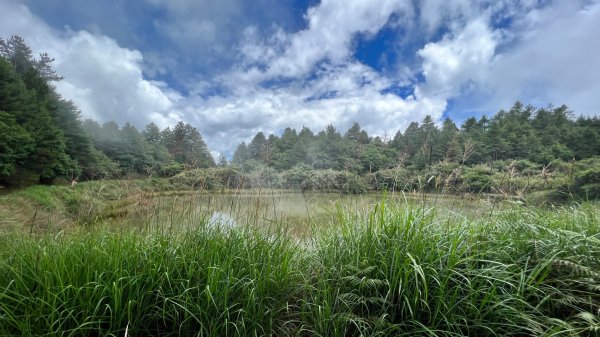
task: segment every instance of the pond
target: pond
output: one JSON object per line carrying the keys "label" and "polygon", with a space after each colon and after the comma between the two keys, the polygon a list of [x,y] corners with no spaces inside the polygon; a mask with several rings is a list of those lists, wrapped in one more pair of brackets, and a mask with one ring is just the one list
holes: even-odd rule
{"label": "pond", "polygon": [[426,208],[434,206],[438,214],[471,218],[486,216],[495,210],[503,207],[503,203],[495,202],[492,198],[427,194],[368,194],[356,195],[325,193],[309,193],[275,190],[241,190],[243,191],[214,193],[202,192],[171,195],[152,195],[138,198],[128,204],[121,203],[112,208],[113,216],[109,216],[107,222],[111,225],[126,228],[134,227],[145,230],[174,230],[194,227],[204,223],[225,227],[240,226],[254,226],[266,228],[282,228],[298,236],[308,235],[312,225],[324,226],[337,222],[339,211],[364,214],[383,201],[390,207],[407,207]]}

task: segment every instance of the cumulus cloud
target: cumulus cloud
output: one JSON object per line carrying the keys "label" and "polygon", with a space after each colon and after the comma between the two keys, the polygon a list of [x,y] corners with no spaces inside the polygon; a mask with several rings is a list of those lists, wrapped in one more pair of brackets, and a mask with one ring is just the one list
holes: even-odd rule
{"label": "cumulus cloud", "polygon": [[374,35],[387,24],[392,15],[404,15],[413,11],[409,2],[352,0],[348,2],[325,1],[309,9],[305,15],[307,28],[294,33],[287,33],[279,27],[273,27],[268,36],[262,36],[256,27],[247,28],[238,50],[240,54],[240,63],[230,71],[214,80],[227,89],[227,95],[214,95],[203,98],[197,97],[193,113],[199,124],[204,125],[210,139],[219,139],[218,143],[237,142],[251,138],[257,131],[277,133],[289,126],[298,128],[305,126],[319,130],[330,124],[336,125],[343,131],[354,121],[358,122],[368,131],[374,134],[394,133],[406,127],[410,121],[421,120],[428,114],[436,118],[442,116],[446,102],[425,97],[416,100],[414,96],[404,98],[384,90],[395,84],[394,80],[353,59],[353,41],[357,35]]}
{"label": "cumulus cloud", "polygon": [[[540,105],[553,104],[566,104],[580,114],[597,115],[599,110],[594,92],[600,92],[600,67],[596,56],[600,53],[600,46],[597,42],[596,32],[600,31],[600,2],[560,0],[549,6],[524,12],[515,17],[510,29],[493,26],[491,19],[494,13],[489,10],[437,41],[426,44],[418,53],[424,59],[422,68],[426,81],[417,87],[417,95],[440,97],[446,100],[456,98],[458,109],[492,112],[509,107],[517,100]],[[498,7],[503,15],[515,14],[515,10],[513,6]],[[532,6],[532,2],[521,5],[526,9]]]}
{"label": "cumulus cloud", "polygon": [[325,0],[316,6],[309,8],[306,13],[307,28],[292,34],[286,34],[280,29],[276,29],[272,35],[262,41],[256,37],[256,30],[252,29],[246,30],[246,39],[241,47],[246,68],[250,68],[247,75],[256,80],[267,80],[273,78],[295,78],[304,76],[310,73],[318,62],[325,60],[334,64],[343,64],[349,61],[352,53],[352,45],[353,39],[357,34],[374,35],[389,21],[391,14],[411,12],[412,7],[408,1],[384,0],[376,2],[367,0],[350,0],[342,2],[333,0]]}
{"label": "cumulus cloud", "polygon": [[59,92],[66,98],[74,101],[80,108],[85,118],[92,118],[100,121],[115,120],[120,122],[129,121],[139,126],[154,121],[164,127],[180,117],[174,108],[177,95],[144,78],[142,74],[143,55],[138,51],[121,47],[112,39],[104,35],[92,34],[86,31],[75,32],[70,30],[56,31],[30,12],[25,5],[3,0],[0,5],[3,10],[3,19],[0,25],[0,35],[5,36],[18,35],[23,36],[35,52],[47,52],[55,58],[54,67],[65,79],[55,84]]}
{"label": "cumulus cloud", "polygon": [[446,36],[440,41],[426,44],[418,53],[423,59],[423,73],[427,81],[417,88],[420,95],[433,96],[446,100],[459,94],[464,84],[471,82],[483,82],[489,66],[493,59],[498,41],[498,34],[492,32],[485,19],[481,18],[471,21],[459,32],[453,36]]}
{"label": "cumulus cloud", "polygon": [[[56,86],[64,96],[75,101],[85,116],[101,120],[131,121],[140,128],[151,120],[163,127],[182,119],[199,128],[212,151],[231,153],[239,142],[248,140],[257,132],[278,133],[288,126],[299,128],[307,126],[316,131],[332,123],[342,132],[356,120],[370,133],[378,135],[391,134],[428,115],[439,120],[445,113],[460,120],[460,111],[493,112],[510,105],[517,99],[537,104],[566,103],[579,113],[598,114],[595,96],[600,90],[600,67],[596,58],[600,51],[595,35],[600,29],[600,0],[487,0],[474,2],[469,0],[444,1],[350,0],[346,1],[324,0],[305,11],[298,24],[286,24],[290,10],[276,0],[261,0],[257,6],[241,0],[214,2],[186,0],[146,0],[144,4],[161,13],[150,24],[171,41],[171,45],[147,46],[144,52],[125,44],[120,44],[103,30],[72,30],[67,27],[51,27],[22,4],[9,0],[0,0],[4,19],[0,24],[0,35],[21,34],[36,51],[46,51],[56,58],[55,68],[66,78]],[[397,30],[396,41],[389,41],[398,51],[398,72],[378,71],[356,58],[357,42],[376,38],[384,28]],[[187,61],[197,65],[191,68],[184,66]],[[172,72],[177,83],[167,79]]]}
{"label": "cumulus cloud", "polygon": [[531,12],[518,23],[523,30],[518,33],[521,37],[513,47],[498,55],[491,64],[488,79],[492,94],[488,104],[498,106],[505,106],[516,99],[543,105],[550,103],[557,104],[566,104],[578,114],[591,115],[598,115],[600,111],[596,93],[600,92],[600,65],[598,59],[600,52],[597,33],[600,32],[600,2],[596,1],[586,4],[582,1],[561,0],[553,6]]}
{"label": "cumulus cloud", "polygon": [[436,118],[442,117],[446,102],[424,98],[418,100],[411,96],[404,99],[392,93],[385,93],[384,89],[388,88],[393,82],[362,63],[350,62],[343,65],[322,67],[311,80],[297,81],[275,88],[256,87],[250,92],[242,91],[226,97],[216,96],[205,98],[197,97],[189,116],[195,116],[197,124],[202,126],[211,142],[222,149],[232,149],[242,140],[249,140],[256,132],[279,133],[286,127],[300,128],[306,126],[315,131],[321,130],[328,124],[334,124],[342,133],[355,121],[372,134],[393,134],[398,130],[406,128],[411,121],[423,119],[428,114]]}

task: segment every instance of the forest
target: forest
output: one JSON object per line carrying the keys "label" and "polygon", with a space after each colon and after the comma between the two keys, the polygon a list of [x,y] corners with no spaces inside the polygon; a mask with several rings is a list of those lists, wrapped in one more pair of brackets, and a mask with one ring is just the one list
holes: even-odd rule
{"label": "forest", "polygon": [[371,135],[356,122],[345,131],[329,124],[324,130],[286,128],[279,133],[257,132],[248,143],[242,141],[229,158],[223,154],[214,159],[198,127],[181,121],[163,129],[152,122],[144,127],[85,119],[77,105],[59,94],[54,84],[63,78],[53,68],[50,54],[35,56],[22,37],[0,38],[0,336],[288,336],[309,337],[416,336],[597,336],[600,331],[600,248],[600,117],[580,116],[565,105],[538,107],[517,101],[510,109],[457,123],[449,118],[439,121],[430,116],[390,135]]}
{"label": "forest", "polygon": [[333,124],[320,131],[286,128],[280,135],[258,132],[248,144],[240,143],[229,161],[223,154],[215,161],[197,128],[183,121],[162,130],[152,122],[141,131],[128,122],[121,126],[113,121],[102,123],[89,119],[83,120],[79,108],[56,91],[53,83],[62,79],[52,68],[52,58],[45,53],[36,58],[22,37],[14,36],[0,41],[0,185],[15,187],[64,181],[148,176],[171,177],[175,183],[211,188],[224,186],[233,188],[262,186],[308,190],[333,190],[355,193],[383,189],[418,190],[452,186],[453,190],[479,192],[498,191],[500,182],[507,173],[522,180],[509,189],[516,193],[549,188],[593,198],[598,195],[598,156],[600,152],[600,119],[596,117],[578,116],[566,106],[535,107],[517,101],[509,110],[500,110],[491,117],[469,118],[458,125],[448,117],[439,124],[430,115],[389,136],[371,136],[356,122],[347,131],[339,131]]}

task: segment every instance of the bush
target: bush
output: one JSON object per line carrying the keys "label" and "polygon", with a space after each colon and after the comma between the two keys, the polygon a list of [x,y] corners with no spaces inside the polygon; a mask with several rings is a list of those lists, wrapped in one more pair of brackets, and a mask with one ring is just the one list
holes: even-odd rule
{"label": "bush", "polygon": [[518,160],[513,163],[512,166],[518,171],[520,175],[527,176],[532,176],[540,174],[541,167],[539,165],[532,162],[528,160],[522,159],[523,160]]}
{"label": "bush", "polygon": [[342,176],[344,177],[345,181],[342,185],[341,191],[347,193],[355,194],[359,194],[366,193],[368,189],[368,185],[366,181],[363,177],[359,176],[356,174],[348,172],[343,172]]}
{"label": "bush", "polygon": [[308,166],[304,165],[298,165],[288,170],[283,172],[283,184],[285,188],[297,189],[306,190],[310,190],[314,188],[313,173]]}
{"label": "bush", "polygon": [[487,192],[491,191],[494,180],[493,181],[492,174],[488,167],[481,165],[477,165],[477,166],[465,168],[463,175],[462,174],[463,182],[462,188],[464,191],[475,192]]}
{"label": "bush", "polygon": [[394,190],[399,191],[411,191],[419,188],[418,180],[415,179],[415,175],[409,170],[402,168],[395,169],[390,169],[380,170],[368,176],[368,180],[372,188],[378,190],[385,190],[390,191]]}
{"label": "bush", "polygon": [[564,163],[562,170],[567,172],[563,173],[549,196],[556,201],[564,201],[573,197],[577,197],[586,200],[598,199],[600,196],[600,157],[594,157],[570,164]]}
{"label": "bush", "polygon": [[161,167],[160,172],[161,170],[160,174],[164,177],[172,177],[184,171],[185,167],[183,164],[175,162],[171,162]]}
{"label": "bush", "polygon": [[242,174],[234,169],[225,167],[223,168],[193,169],[182,172],[169,179],[173,185],[179,188],[204,189],[211,190],[225,188],[236,188],[241,187],[243,180]]}
{"label": "bush", "polygon": [[575,175],[572,189],[575,193],[577,195],[587,200],[600,198],[600,166],[597,166],[578,173]]}

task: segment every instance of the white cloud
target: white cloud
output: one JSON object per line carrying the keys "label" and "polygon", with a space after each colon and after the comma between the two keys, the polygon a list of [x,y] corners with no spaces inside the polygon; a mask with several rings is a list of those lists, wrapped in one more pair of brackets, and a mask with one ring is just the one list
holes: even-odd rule
{"label": "white cloud", "polygon": [[[378,32],[388,21],[391,15],[395,13],[403,13],[412,11],[412,6],[408,1],[386,0],[376,1],[364,0],[350,0],[346,1],[324,0],[319,5],[309,8],[305,16],[307,23],[307,28],[293,34],[285,34],[281,29],[275,29],[275,33],[265,41],[260,41],[253,30],[246,30],[246,39],[240,48],[244,57],[244,61],[250,63],[246,68],[250,66],[246,79],[257,81],[275,78],[295,78],[304,76],[311,72],[316,64],[321,61],[326,60],[334,64],[344,64],[351,58],[353,38],[358,34],[372,35]],[[264,68],[264,71],[257,71],[257,67]]]}
{"label": "white cloud", "polygon": [[451,1],[443,0],[425,0],[421,2],[420,15],[421,23],[429,34],[438,29],[440,25],[447,23],[451,23],[451,26],[456,26],[457,24],[461,24],[472,16],[479,12],[478,9],[479,5],[469,0],[455,0]]}
{"label": "white cloud", "polygon": [[596,95],[600,92],[600,73],[598,33],[600,29],[600,1],[594,1],[585,6],[582,1],[563,0],[550,7],[530,12],[519,24],[528,29],[520,33],[520,38],[514,46],[496,57],[492,65],[487,80],[492,91],[492,96],[488,104],[497,107],[509,105],[517,99],[537,104],[566,104],[578,114],[593,115],[600,115],[600,106]]}
{"label": "white cloud", "polygon": [[432,96],[447,99],[457,96],[460,92],[463,85],[473,81],[481,83],[485,79],[488,68],[493,59],[499,38],[497,33],[492,32],[484,18],[479,18],[467,24],[459,33],[452,36],[446,36],[440,41],[426,44],[418,53],[423,59],[423,71],[426,81],[419,89],[419,95]]}
{"label": "white cloud", "polygon": [[[391,134],[426,115],[441,118],[450,100],[464,108],[492,111],[508,106],[517,99],[540,104],[565,102],[579,113],[598,114],[595,97],[600,90],[599,44],[595,35],[600,31],[600,1],[557,0],[538,10],[538,0],[456,1],[424,0],[414,9],[415,1],[381,0],[324,0],[304,13],[306,27],[295,32],[275,23],[267,29],[244,18],[248,5],[240,0],[227,0],[223,2],[146,0],[150,4],[166,12],[166,19],[154,23],[177,44],[186,45],[185,52],[203,67],[216,57],[227,57],[237,62],[216,77],[209,73],[190,73],[179,81],[191,90],[185,95],[163,82],[150,80],[144,76],[168,73],[182,61],[176,50],[152,50],[146,53],[124,47],[102,33],[51,28],[22,5],[6,0],[0,0],[4,20],[0,22],[0,35],[5,36],[16,34],[24,36],[36,51],[47,51],[57,59],[55,66],[66,79],[56,85],[62,94],[76,102],[85,116],[102,120],[131,121],[140,127],[152,120],[163,127],[182,119],[199,128],[211,150],[223,153],[231,152],[240,141],[250,139],[256,132],[277,133],[289,126],[297,128],[307,126],[316,131],[331,123],[343,131],[355,120],[371,134]],[[392,21],[392,26],[406,27],[405,34],[422,34],[421,38],[410,40],[415,55],[400,54],[400,58],[409,58],[411,62],[400,59],[402,73],[380,73],[354,58],[356,38],[375,35]],[[402,98],[385,90],[399,84],[415,87],[414,95]],[[441,38],[431,39],[442,31],[447,32]],[[421,73],[423,77],[405,75]]]}
{"label": "white cloud", "polygon": [[385,94],[380,91],[392,85],[391,81],[363,64],[356,62],[351,62],[343,65],[322,67],[314,79],[305,81],[296,81],[277,88],[267,88],[255,87],[249,91],[239,91],[227,97],[216,96],[205,98],[196,97],[189,114],[196,117],[196,123],[208,134],[209,143],[220,150],[233,149],[242,140],[249,140],[256,132],[279,133],[286,127],[300,128],[306,126],[315,131],[321,130],[328,124],[333,124],[343,132],[354,121],[359,122],[369,133],[381,135],[385,133],[392,134],[398,130],[406,128],[411,121],[423,119],[427,113],[435,118],[440,118],[445,106],[445,101],[434,100],[426,98],[417,100],[413,97],[403,98],[393,94]]}
{"label": "white cloud", "polygon": [[[556,104],[566,104],[578,114],[597,115],[600,111],[595,93],[600,92],[600,65],[597,57],[600,53],[600,46],[597,42],[597,34],[600,30],[600,1],[586,1],[558,0],[549,6],[524,12],[515,18],[509,31],[505,28],[493,28],[489,21],[490,11],[477,18],[471,19],[464,26],[449,34],[439,41],[426,44],[418,53],[423,59],[423,72],[427,81],[417,87],[417,96],[435,96],[445,99],[457,98],[457,109],[494,112],[502,108],[508,108],[517,100],[539,105]],[[500,7],[508,13],[514,12],[516,5]],[[532,2],[521,5],[524,9],[532,7]]]}
{"label": "white cloud", "polygon": [[[427,114],[439,118],[445,109],[445,101],[424,98],[417,100],[411,96],[405,99],[390,93],[381,93],[395,81],[352,59],[353,41],[357,34],[374,35],[388,22],[393,14],[402,16],[412,12],[411,2],[387,0],[376,2],[366,0],[338,1],[325,0],[318,5],[309,9],[305,15],[307,28],[295,33],[287,33],[278,27],[273,27],[268,36],[262,37],[257,27],[249,27],[244,32],[244,38],[238,49],[241,57],[240,64],[215,80],[228,89],[229,95],[198,98],[190,113],[195,114],[199,124],[208,134],[213,143],[231,149],[242,140],[247,140],[258,131],[277,133],[289,126],[297,128],[307,126],[316,131],[330,124],[337,125],[343,132],[354,121],[358,122],[368,131],[375,134],[394,133],[399,129],[404,129],[412,120],[421,120]],[[282,80],[280,84],[270,84],[266,89],[261,83],[269,80]]]}
{"label": "white cloud", "polygon": [[70,30],[58,31],[50,27],[40,19],[31,13],[25,5],[2,0],[0,6],[3,10],[3,19],[0,25],[0,34],[4,36],[21,35],[35,52],[47,52],[55,58],[54,67],[65,79],[55,84],[58,90],[65,98],[75,101],[85,118],[93,118],[100,121],[115,120],[120,122],[129,121],[139,126],[153,121],[164,126],[174,122],[174,106],[177,96],[173,92],[160,87],[157,83],[146,80],[142,75],[143,57],[139,51],[121,47],[112,38],[83,31],[74,32]]}
{"label": "white cloud", "polygon": [[[375,134],[392,133],[429,114],[438,119],[446,107],[446,102],[437,98],[419,97],[404,98],[381,91],[393,84],[393,80],[352,59],[353,40],[357,34],[372,35],[378,32],[394,13],[402,15],[413,11],[407,2],[385,0],[379,3],[362,0],[353,0],[347,3],[328,0],[306,12],[307,28],[296,33],[287,33],[275,26],[267,38],[261,37],[257,28],[246,28],[244,41],[239,48],[244,60],[225,75],[201,83],[186,98],[163,83],[150,81],[143,78],[144,58],[139,51],[124,48],[108,37],[87,32],[55,31],[29,12],[25,6],[11,6],[12,17],[25,18],[19,22],[6,23],[0,33],[22,35],[38,50],[46,50],[57,58],[56,69],[67,78],[57,85],[60,92],[80,105],[85,116],[102,120],[131,121],[140,126],[151,120],[163,126],[180,119],[190,122],[200,129],[211,149],[221,152],[232,151],[240,141],[247,140],[258,131],[276,133],[289,126],[299,128],[306,125],[316,131],[331,123],[343,130],[356,120],[368,131]],[[184,16],[192,2],[182,0],[171,3],[153,0],[158,5],[167,6],[174,16]],[[259,83],[267,78],[287,77],[289,81],[273,87],[263,88]],[[206,92],[216,84],[226,86],[228,94],[206,96]],[[306,78],[307,73],[316,73],[313,79]]]}

